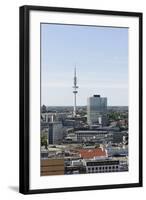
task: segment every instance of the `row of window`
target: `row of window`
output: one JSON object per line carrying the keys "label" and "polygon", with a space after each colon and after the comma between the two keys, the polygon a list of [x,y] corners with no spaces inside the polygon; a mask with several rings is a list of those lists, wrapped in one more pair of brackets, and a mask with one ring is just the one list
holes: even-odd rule
{"label": "row of window", "polygon": [[115,167],[115,165],[119,165],[119,161],[98,161],[96,162],[87,162],[87,166],[97,166],[95,167],[100,166],[104,166],[105,164],[108,168],[108,165],[110,167],[114,166],[112,167]]}
{"label": "row of window", "polygon": [[120,168],[117,166],[101,166],[99,167],[88,167],[88,171],[101,170],[114,170]]}
{"label": "row of window", "polygon": [[120,170],[116,169],[118,170],[104,170],[98,171],[100,170],[91,171],[86,172],[88,173],[99,173],[112,172],[118,172]]}

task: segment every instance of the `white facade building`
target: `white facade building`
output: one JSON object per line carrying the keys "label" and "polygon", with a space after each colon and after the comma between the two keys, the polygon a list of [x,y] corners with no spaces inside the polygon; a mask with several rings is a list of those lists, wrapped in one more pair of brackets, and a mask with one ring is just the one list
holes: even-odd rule
{"label": "white facade building", "polygon": [[86,160],[84,163],[84,164],[86,168],[86,172],[89,173],[99,173],[112,172],[116,172],[120,171],[120,164],[118,160],[96,160],[98,161],[92,160]]}
{"label": "white facade building", "polygon": [[77,141],[80,142],[88,142],[92,141],[98,143],[104,143],[106,141],[112,141],[112,134],[111,134],[107,131],[91,130],[78,130],[80,131],[75,131],[75,133],[77,137]]}

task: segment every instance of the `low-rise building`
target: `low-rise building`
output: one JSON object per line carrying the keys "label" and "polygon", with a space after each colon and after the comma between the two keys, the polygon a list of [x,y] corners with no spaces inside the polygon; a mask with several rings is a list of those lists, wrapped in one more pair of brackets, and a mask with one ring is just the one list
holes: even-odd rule
{"label": "low-rise building", "polygon": [[105,149],[101,148],[95,148],[93,149],[81,149],[79,150],[79,154],[82,159],[95,159],[103,157],[105,157],[103,158],[107,157],[107,153]]}
{"label": "low-rise building", "polygon": [[41,176],[56,175],[63,175],[64,173],[64,168],[65,170],[64,165],[64,159],[41,159]]}
{"label": "low-rise building", "polygon": [[86,168],[86,173],[99,173],[112,172],[116,172],[120,171],[120,164],[118,160],[108,160],[104,159],[106,160],[100,159],[102,160],[84,160],[84,165]]}
{"label": "low-rise building", "polygon": [[116,147],[110,146],[108,147],[107,148],[107,152],[108,156],[113,156],[111,157],[123,155],[124,156],[128,156],[128,146],[120,147]]}
{"label": "low-rise building", "polygon": [[48,158],[48,150],[42,147],[41,150],[41,159],[45,159]]}
{"label": "low-rise building", "polygon": [[116,132],[117,131],[113,132],[113,143],[123,143],[123,136],[128,136],[128,132],[126,131],[118,131]]}
{"label": "low-rise building", "polygon": [[84,142],[90,142],[92,141],[100,144],[101,143],[112,141],[112,133],[111,135],[108,131],[98,130],[77,130],[79,131],[75,131],[75,133],[77,136],[77,141],[81,143]]}

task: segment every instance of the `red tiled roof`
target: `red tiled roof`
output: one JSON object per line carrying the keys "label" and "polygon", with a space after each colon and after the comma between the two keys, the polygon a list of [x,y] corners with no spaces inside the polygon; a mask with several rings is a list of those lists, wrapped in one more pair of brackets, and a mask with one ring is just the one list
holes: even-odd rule
{"label": "red tiled roof", "polygon": [[100,148],[95,148],[97,149],[83,149],[79,150],[79,153],[81,157],[85,159],[94,158],[95,157],[106,156],[106,151],[104,149]]}

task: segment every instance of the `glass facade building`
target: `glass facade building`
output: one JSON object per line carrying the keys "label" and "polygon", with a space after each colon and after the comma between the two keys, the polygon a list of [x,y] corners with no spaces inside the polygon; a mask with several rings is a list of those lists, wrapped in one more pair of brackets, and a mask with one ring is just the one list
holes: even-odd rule
{"label": "glass facade building", "polygon": [[89,125],[96,124],[100,124],[102,120],[102,115],[103,117],[105,113],[106,115],[107,109],[107,98],[105,97],[100,97],[100,95],[94,95],[93,97],[89,97],[87,100],[87,122]]}

